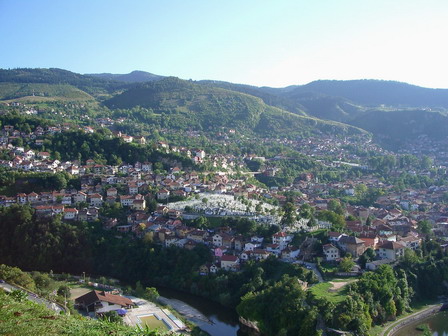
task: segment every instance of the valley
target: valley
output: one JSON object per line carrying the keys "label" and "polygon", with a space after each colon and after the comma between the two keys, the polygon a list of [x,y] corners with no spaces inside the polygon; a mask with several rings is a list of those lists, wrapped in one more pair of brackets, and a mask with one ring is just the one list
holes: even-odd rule
{"label": "valley", "polygon": [[[446,294],[448,174],[445,92],[384,81],[320,81],[301,86],[278,89],[211,81],[189,81],[139,72],[124,75],[82,75],[59,69],[17,69],[0,71],[0,229],[7,234],[0,237],[0,263],[35,271],[113,276],[129,287],[161,286],[196,295],[226,306],[265,335],[314,335],[335,329],[368,336],[370,329],[410,312],[421,299],[436,300]],[[323,276],[321,285],[314,268]]]}

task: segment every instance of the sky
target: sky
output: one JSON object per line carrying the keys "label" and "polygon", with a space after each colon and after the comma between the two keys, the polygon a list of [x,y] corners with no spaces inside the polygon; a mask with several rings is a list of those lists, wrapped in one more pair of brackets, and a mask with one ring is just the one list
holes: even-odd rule
{"label": "sky", "polygon": [[128,73],[136,69],[162,75],[196,80],[209,79],[261,86],[281,87],[306,83],[321,79],[373,79],[394,80],[432,88],[448,88],[448,0],[189,0],[0,0],[0,68],[60,68],[79,73]]}

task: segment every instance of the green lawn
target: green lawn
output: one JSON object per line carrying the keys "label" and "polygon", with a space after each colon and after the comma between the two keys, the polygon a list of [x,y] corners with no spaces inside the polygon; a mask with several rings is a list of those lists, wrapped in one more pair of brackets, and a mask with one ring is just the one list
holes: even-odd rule
{"label": "green lawn", "polygon": [[311,287],[310,290],[313,295],[317,298],[325,298],[331,302],[336,303],[342,302],[346,297],[346,285],[341,288],[336,290],[332,290],[333,288],[333,284],[329,282],[323,282],[325,283],[320,283]]}

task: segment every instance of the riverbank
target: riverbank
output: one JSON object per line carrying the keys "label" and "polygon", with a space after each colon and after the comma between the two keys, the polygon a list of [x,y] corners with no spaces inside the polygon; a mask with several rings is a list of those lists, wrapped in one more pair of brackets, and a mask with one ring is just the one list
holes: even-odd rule
{"label": "riverbank", "polygon": [[243,336],[248,335],[245,331],[240,329],[241,326],[238,319],[238,316],[234,310],[221,305],[208,299],[180,291],[163,287],[156,288],[161,296],[161,302],[170,306],[185,318],[195,324],[199,328],[212,336]]}
{"label": "riverbank", "polygon": [[399,331],[399,330],[412,323],[415,323],[426,318],[427,317],[439,311],[443,304],[434,304],[427,307],[423,309],[409,315],[403,317],[393,322],[389,325],[383,329],[379,336],[392,336]]}

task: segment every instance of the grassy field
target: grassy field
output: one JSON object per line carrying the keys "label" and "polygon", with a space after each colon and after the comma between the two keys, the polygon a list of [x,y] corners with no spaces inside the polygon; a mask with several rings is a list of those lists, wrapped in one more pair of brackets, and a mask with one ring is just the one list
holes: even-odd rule
{"label": "grassy field", "polygon": [[346,284],[347,284],[356,280],[350,279],[349,280],[343,279],[336,279],[333,281],[320,283],[311,287],[310,290],[313,295],[317,298],[321,298],[323,297],[327,299],[331,302],[336,303],[342,302],[346,298],[347,292],[346,294],[347,289]]}
{"label": "grassy field", "polygon": [[80,287],[74,287],[70,289],[70,295],[71,293],[70,299],[73,300],[91,291],[93,289],[85,287],[78,286]]}

